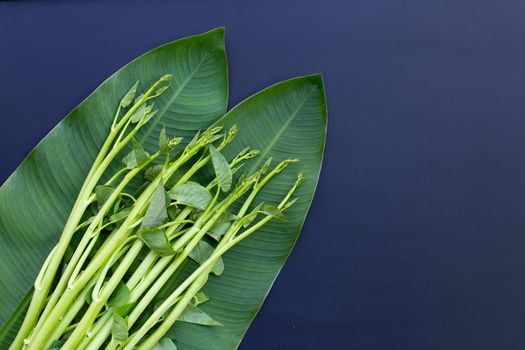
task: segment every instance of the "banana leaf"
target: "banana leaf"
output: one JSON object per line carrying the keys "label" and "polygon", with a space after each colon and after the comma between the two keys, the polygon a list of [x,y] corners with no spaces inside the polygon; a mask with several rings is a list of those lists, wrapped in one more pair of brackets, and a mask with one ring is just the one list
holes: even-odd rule
{"label": "banana leaf", "polygon": [[326,105],[322,78],[319,74],[292,79],[276,84],[249,98],[235,107],[216,123],[228,127],[236,123],[239,131],[232,144],[223,151],[226,157],[232,157],[247,145],[260,150],[262,154],[247,163],[247,172],[261,166],[268,157],[272,157],[274,164],[284,159],[296,158],[301,161],[291,165],[269,182],[257,197],[256,202],[277,203],[295,180],[299,172],[304,173],[305,179],[296,194],[297,202],[286,211],[287,221],[271,221],[224,256],[225,270],[221,276],[210,278],[203,291],[213,301],[199,306],[225,327],[204,327],[196,325],[181,323],[175,325],[169,335],[176,340],[181,349],[236,349],[250,324],[256,315],[278,274],[288,257],[298,237],[316,188],[323,156],[326,131]]}
{"label": "banana leaf", "polygon": [[204,291],[212,300],[201,307],[224,327],[206,327],[180,322],[175,324],[169,334],[181,349],[235,349],[261,306],[274,281],[296,242],[314,193],[322,161],[326,129],[326,106],[321,75],[304,76],[279,83],[245,100],[221,118],[227,106],[227,71],[222,28],[210,32],[169,43],[140,57],[117,72],[75,109],[36,147],[0,189],[0,323],[5,324],[0,330],[0,348],[4,348],[13,338],[25,308],[32,284],[43,261],[57,240],[77,193],[110,125],[113,114],[112,108],[138,78],[146,85],[167,73],[173,74],[173,89],[158,101],[159,116],[141,136],[146,148],[155,149],[160,128],[163,124],[171,135],[188,136],[215,123],[227,127],[237,123],[239,131],[237,137],[223,152],[229,159],[246,146],[261,150],[261,154],[246,165],[246,170],[254,169],[269,157],[273,157],[275,163],[286,158],[297,158],[301,161],[292,165],[273,179],[258,196],[258,201],[275,203],[294,181],[299,172],[304,172],[305,180],[297,193],[298,201],[286,212],[288,220],[271,222],[226,254],[224,258],[225,270],[222,276],[211,276]]}
{"label": "banana leaf", "polygon": [[175,41],[148,52],[125,66],[100,85],[97,89],[69,114],[34,148],[23,162],[0,188],[0,324],[5,324],[0,331],[0,348],[6,348],[13,338],[25,308],[24,302],[43,261],[57,241],[84,179],[104,140],[111,125],[116,106],[132,85],[139,79],[141,86],[148,87],[164,74],[172,74],[171,88],[155,101],[159,111],[139,137],[147,148],[158,147],[158,135],[164,124],[169,135],[190,137],[198,130],[206,128],[224,114],[227,108],[228,90],[227,65],[224,47],[224,28],[218,28],[209,32]]}

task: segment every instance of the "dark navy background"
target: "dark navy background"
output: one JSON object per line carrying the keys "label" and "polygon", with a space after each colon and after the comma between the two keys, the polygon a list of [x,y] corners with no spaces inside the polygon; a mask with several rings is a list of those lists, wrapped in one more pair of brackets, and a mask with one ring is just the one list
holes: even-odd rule
{"label": "dark navy background", "polygon": [[525,349],[525,4],[522,0],[422,1],[380,0],[300,1],[109,1],[30,1],[0,2],[0,182],[4,181],[42,137],[105,78],[139,54],[168,41],[226,24],[232,105],[268,85],[293,76],[317,72],[324,72],[329,106],[329,130],[324,166],[316,197],[299,242],[273,288],[266,303],[243,342],[241,349],[494,349]]}

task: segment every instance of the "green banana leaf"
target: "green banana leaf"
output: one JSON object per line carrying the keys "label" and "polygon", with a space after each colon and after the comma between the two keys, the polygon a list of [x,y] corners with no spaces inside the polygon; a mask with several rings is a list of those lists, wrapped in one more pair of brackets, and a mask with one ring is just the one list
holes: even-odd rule
{"label": "green banana leaf", "polygon": [[323,156],[326,131],[326,105],[322,78],[319,74],[287,80],[272,86],[244,101],[235,107],[216,123],[227,127],[237,123],[239,131],[233,142],[222,153],[230,159],[248,144],[262,153],[247,164],[248,172],[260,166],[268,157],[272,157],[274,165],[283,159],[296,158],[301,162],[292,164],[268,183],[257,197],[255,202],[278,203],[294,182],[299,172],[304,173],[305,180],[296,192],[297,202],[286,211],[287,222],[273,220],[234,248],[224,256],[225,270],[221,276],[211,276],[203,291],[213,301],[199,306],[225,327],[205,327],[181,322],[173,327],[169,335],[176,340],[181,349],[197,349],[201,350],[220,349],[236,349],[244,334],[260,308],[266,296],[292,249],[298,237],[316,188]]}
{"label": "green banana leaf", "polygon": [[[230,158],[247,145],[262,151],[261,155],[247,163],[247,169],[254,169],[269,157],[273,157],[275,163],[286,158],[299,158],[301,162],[293,164],[272,180],[258,196],[258,201],[269,203],[279,202],[281,194],[289,189],[299,172],[304,172],[305,180],[297,192],[298,200],[287,212],[288,222],[272,221],[224,256],[225,270],[221,276],[211,276],[204,291],[212,300],[201,307],[224,327],[206,327],[178,322],[169,334],[182,349],[236,349],[296,242],[314,193],[322,161],[326,129],[326,108],[322,78],[318,75],[295,78],[275,85],[247,99],[217,121],[227,105],[227,81],[222,28],[210,32],[171,43],[152,51],[129,64],[104,83],[63,121],[35,148],[24,162],[0,189],[0,322],[6,324],[0,332],[0,347],[4,347],[12,338],[24,309],[23,299],[28,292],[41,264],[57,239],[85,175],[111,122],[112,109],[136,78],[148,84],[163,74],[174,73],[174,92],[163,97],[159,104],[160,116],[152,128],[142,135],[146,148],[156,149],[158,130],[164,124],[170,135],[187,136],[214,123],[228,127],[237,123],[239,130],[238,135],[223,153]],[[17,306],[19,313],[9,318]]]}
{"label": "green banana leaf", "polygon": [[139,79],[142,87],[147,87],[166,74],[172,74],[171,88],[155,101],[156,108],[160,110],[139,137],[146,148],[157,149],[159,131],[164,124],[169,135],[191,138],[196,131],[207,127],[224,114],[227,108],[228,92],[227,65],[224,47],[224,28],[219,28],[209,32],[168,43],[141,56],[118,71],[102,84],[47,135],[0,188],[0,324],[5,324],[0,331],[0,349],[11,342],[20,323],[19,314],[8,319],[14,311],[24,312],[24,305],[17,306],[28,293],[44,260],[58,239],[82,183],[106,136],[111,125],[116,106],[132,85]]}

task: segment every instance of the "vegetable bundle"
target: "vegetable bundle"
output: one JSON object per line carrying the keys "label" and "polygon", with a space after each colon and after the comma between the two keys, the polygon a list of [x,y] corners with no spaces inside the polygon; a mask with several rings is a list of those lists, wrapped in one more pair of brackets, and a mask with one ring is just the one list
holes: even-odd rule
{"label": "vegetable bundle", "polygon": [[[58,237],[34,279],[34,288],[8,319],[0,332],[0,339],[9,341],[12,349],[176,349],[175,342],[195,348],[232,348],[236,346],[277,272],[295,241],[315,188],[324,143],[325,111],[322,84],[318,76],[300,78],[279,84],[245,101],[214,123],[221,109],[225,107],[227,92],[216,91],[221,85],[216,52],[222,50],[222,28],[200,36],[190,37],[154,50],[126,67],[105,83],[73,113],[105,115],[104,122],[92,127],[105,136],[99,140],[89,168],[84,175]],[[5,187],[13,185],[20,168],[0,190],[0,239],[6,236],[2,229],[8,221],[2,211],[7,198]],[[226,300],[229,296],[238,304],[238,317]],[[71,157],[81,157],[83,147],[77,147]],[[153,78],[152,67],[158,67],[161,74]],[[82,128],[88,126],[79,122],[73,127]],[[243,298],[255,300],[243,305]],[[228,272],[233,280],[223,279]],[[310,138],[310,145],[304,143],[304,138]],[[254,241],[259,235],[264,241]]]}

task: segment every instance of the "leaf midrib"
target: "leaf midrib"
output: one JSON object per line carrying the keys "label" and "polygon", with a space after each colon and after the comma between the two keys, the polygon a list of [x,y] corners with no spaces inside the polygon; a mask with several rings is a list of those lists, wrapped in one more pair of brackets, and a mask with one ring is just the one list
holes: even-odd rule
{"label": "leaf midrib", "polygon": [[143,143],[149,136],[154,129],[165,114],[168,109],[175,101],[185,87],[191,80],[195,75],[200,68],[202,64],[211,54],[207,53],[201,59],[197,65],[184,81],[177,89],[169,100],[158,114],[156,118],[151,122],[149,127],[142,137],[139,143]]}
{"label": "leaf midrib", "polygon": [[249,169],[248,173],[252,173],[262,162],[267,160],[266,158],[269,153],[273,148],[284,132],[295,118],[304,106],[317,86],[313,86],[310,90],[305,96],[303,100],[296,109],[291,115],[286,122],[282,127],[276,134],[274,138],[270,142],[263,152],[258,156]]}

